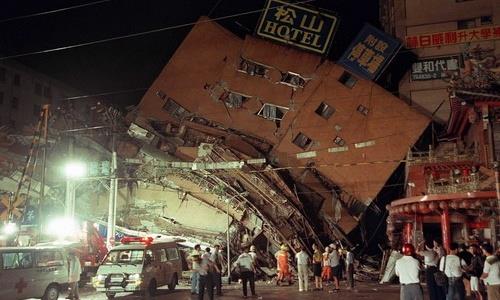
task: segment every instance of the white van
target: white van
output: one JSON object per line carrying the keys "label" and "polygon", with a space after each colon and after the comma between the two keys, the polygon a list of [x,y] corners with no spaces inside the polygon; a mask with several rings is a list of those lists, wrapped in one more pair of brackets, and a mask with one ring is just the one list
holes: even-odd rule
{"label": "white van", "polygon": [[96,277],[93,280],[93,284],[98,292],[105,292],[107,297],[110,299],[115,297],[116,293],[123,292],[130,292],[143,293],[151,296],[155,294],[158,287],[168,285],[169,290],[174,290],[182,273],[182,265],[176,240],[167,240],[156,241],[151,238],[130,238],[126,237],[121,240],[122,245],[117,246],[110,250],[98,269]]}
{"label": "white van", "polygon": [[68,267],[67,254],[63,249],[54,247],[8,247],[4,248],[0,248],[0,299],[11,300],[15,300],[33,298],[41,298],[45,300],[54,300],[58,299],[59,293],[63,288],[67,288],[68,278]]}

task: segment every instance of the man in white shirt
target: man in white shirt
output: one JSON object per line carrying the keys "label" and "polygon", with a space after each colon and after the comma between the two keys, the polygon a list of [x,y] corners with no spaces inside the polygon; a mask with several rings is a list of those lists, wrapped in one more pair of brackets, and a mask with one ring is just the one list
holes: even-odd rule
{"label": "man in white shirt", "polygon": [[426,282],[430,300],[441,300],[445,298],[445,293],[442,287],[438,286],[435,280],[434,274],[438,271],[437,266],[439,262],[439,255],[433,248],[432,244],[423,242],[420,246],[425,248],[416,253],[424,258],[424,262]]}
{"label": "man in white shirt", "polygon": [[348,246],[346,253],[346,269],[347,275],[346,273],[348,286],[349,289],[353,289],[354,287],[354,255],[350,248]]}
{"label": "man in white shirt", "polygon": [[198,244],[194,246],[194,250],[191,252],[190,259],[192,263],[192,267],[191,286],[191,294],[198,294],[199,290],[199,275],[201,259],[201,246]]}
{"label": "man in white shirt", "polygon": [[450,248],[450,254],[445,256],[441,258],[440,263],[439,269],[445,273],[448,278],[448,290],[446,296],[446,300],[454,300],[455,298],[459,300],[465,300],[465,288],[462,277],[463,273],[463,269],[466,265],[465,261],[457,256],[458,248],[458,243],[451,243]]}
{"label": "man in white shirt", "polygon": [[198,294],[198,300],[204,300],[204,295],[205,289],[207,289],[209,300],[214,300],[214,289],[213,274],[217,269],[211,260],[210,248],[207,248],[205,252],[201,257],[200,267],[198,273],[199,273]]}
{"label": "man in white shirt", "polygon": [[216,288],[216,294],[219,296],[223,295],[222,294],[222,282],[221,278],[222,272],[222,264],[223,258],[221,253],[220,252],[220,247],[218,244],[214,245],[214,251],[211,255],[211,256],[210,260],[214,263],[215,267],[216,267],[214,272],[213,273],[213,278],[214,284]]}
{"label": "man in white shirt", "polygon": [[248,248],[240,255],[234,264],[236,266],[239,268],[240,276],[241,274],[243,293],[243,297],[246,298],[247,296],[247,287],[248,281],[250,284],[250,288],[252,296],[256,296],[255,291],[255,266],[253,258],[249,255]]}
{"label": "man in white shirt", "polygon": [[500,258],[494,254],[494,250],[492,246],[488,244],[482,246],[484,255],[486,255],[486,259],[484,264],[483,273],[481,277],[486,285],[487,286],[488,300],[496,300],[500,299]]}
{"label": "man in white shirt", "polygon": [[403,254],[404,256],[397,260],[395,264],[395,272],[399,279],[401,285],[400,294],[400,300],[423,300],[423,294],[419,279],[420,264],[418,260],[412,256],[415,255],[415,250],[412,244],[405,244],[402,249]]}
{"label": "man in white shirt", "polygon": [[340,257],[337,248],[337,246],[333,244],[330,244],[329,248],[333,250],[331,252],[329,255],[329,264],[331,268],[333,281],[334,281],[334,292],[338,292],[340,290],[339,286],[339,282],[341,274],[341,272]]}
{"label": "man in white shirt", "polygon": [[309,257],[307,253],[304,250],[302,246],[300,246],[300,250],[295,256],[297,262],[298,274],[299,288],[299,292],[306,291],[308,291],[309,271],[308,267]]}

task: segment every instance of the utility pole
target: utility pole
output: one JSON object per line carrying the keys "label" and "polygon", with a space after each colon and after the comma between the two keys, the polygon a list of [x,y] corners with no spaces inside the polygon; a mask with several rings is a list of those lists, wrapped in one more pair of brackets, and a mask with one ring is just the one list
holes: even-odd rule
{"label": "utility pole", "polygon": [[[65,206],[65,217],[69,219],[73,219],[75,210],[75,184],[74,179],[68,176],[66,180]],[[68,143],[68,157],[69,161],[72,161],[74,156],[74,142],[73,137],[67,137],[69,138]]]}
{"label": "utility pole", "polygon": [[46,166],[47,153],[48,139],[48,124],[49,104],[45,104],[42,108],[43,112],[43,126],[42,137],[43,135],[42,154],[41,178],[40,195],[37,206],[38,210],[37,216],[38,214],[38,222],[39,232],[42,232],[43,221],[42,218],[43,214],[42,209],[42,205],[44,204],[45,192],[45,188]]}
{"label": "utility pole", "polygon": [[117,167],[117,156],[115,144],[115,136],[114,132],[116,127],[112,126],[112,152],[110,176],[109,201],[108,213],[107,230],[106,244],[109,250],[114,246],[115,229],[116,219],[117,195],[118,190]]}

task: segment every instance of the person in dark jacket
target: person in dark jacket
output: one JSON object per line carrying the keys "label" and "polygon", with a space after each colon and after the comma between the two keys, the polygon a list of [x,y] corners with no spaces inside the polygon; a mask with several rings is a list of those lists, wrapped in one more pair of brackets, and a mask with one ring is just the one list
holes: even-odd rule
{"label": "person in dark jacket", "polygon": [[477,244],[473,244],[468,247],[468,251],[472,254],[471,262],[467,269],[467,273],[470,277],[471,293],[474,299],[479,300],[483,300],[483,296],[482,291],[485,289],[481,287],[481,282],[479,279],[482,274],[483,269],[484,265],[484,258],[480,249]]}

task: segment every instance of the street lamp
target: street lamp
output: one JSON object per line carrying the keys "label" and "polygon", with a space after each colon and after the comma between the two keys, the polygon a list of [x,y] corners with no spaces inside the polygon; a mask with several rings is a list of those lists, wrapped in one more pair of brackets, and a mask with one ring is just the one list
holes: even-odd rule
{"label": "street lamp", "polygon": [[237,194],[226,200],[227,202],[226,215],[227,213],[227,237],[226,235],[227,241],[227,258],[228,278],[228,284],[230,283],[231,277],[231,267],[230,262],[231,264],[230,249],[230,234],[229,230],[230,226],[230,217],[229,213],[230,205],[231,200],[235,198],[240,196],[242,197],[246,197],[250,194],[249,193],[245,191]]}
{"label": "street lamp", "polygon": [[73,218],[75,210],[75,185],[74,180],[76,180],[85,177],[87,174],[87,167],[85,163],[78,161],[70,161],[65,164],[64,169],[64,173],[66,177],[65,214],[65,218]]}

